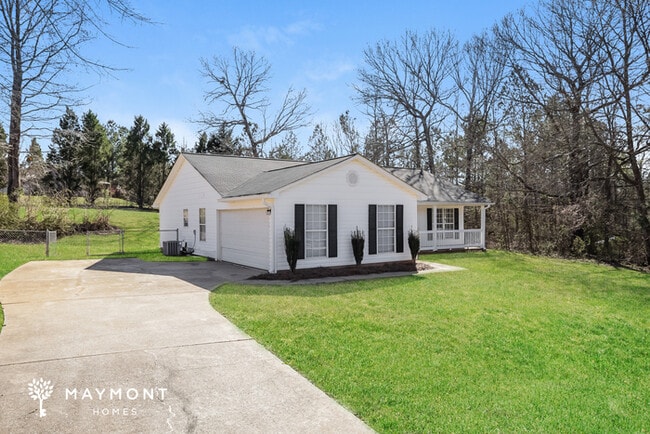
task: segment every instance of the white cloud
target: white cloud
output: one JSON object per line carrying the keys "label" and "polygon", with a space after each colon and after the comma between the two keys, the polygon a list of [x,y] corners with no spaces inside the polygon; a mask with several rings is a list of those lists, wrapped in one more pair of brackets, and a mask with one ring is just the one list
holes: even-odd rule
{"label": "white cloud", "polygon": [[317,62],[313,62],[307,65],[305,73],[306,77],[311,80],[316,82],[329,81],[335,81],[355,70],[356,65],[352,62],[343,59],[333,60],[326,60],[324,59]]}
{"label": "white cloud", "polygon": [[294,43],[295,37],[300,36],[305,36],[312,32],[320,29],[319,25],[309,20],[302,20],[287,25],[283,27],[273,26],[266,26],[262,27],[254,26],[246,26],[238,32],[233,34],[228,37],[228,41],[230,45],[255,51],[263,51],[270,46],[281,45],[288,46]]}

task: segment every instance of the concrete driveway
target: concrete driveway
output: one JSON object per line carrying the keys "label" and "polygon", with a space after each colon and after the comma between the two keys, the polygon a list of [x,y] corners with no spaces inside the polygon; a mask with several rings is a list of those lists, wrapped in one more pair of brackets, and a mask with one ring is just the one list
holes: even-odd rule
{"label": "concrete driveway", "polygon": [[0,280],[0,297],[5,313],[5,326],[0,334],[0,432],[370,432],[366,425],[212,309],[208,302],[209,290],[221,282],[245,279],[256,271],[223,263],[147,263],[134,259],[113,259],[97,261],[52,261],[27,263]]}

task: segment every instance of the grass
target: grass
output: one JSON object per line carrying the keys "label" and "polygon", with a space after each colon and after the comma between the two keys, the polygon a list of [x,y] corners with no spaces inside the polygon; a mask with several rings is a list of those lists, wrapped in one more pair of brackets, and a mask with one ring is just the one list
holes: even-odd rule
{"label": "grass", "polygon": [[[45,249],[44,244],[0,244],[0,279],[16,268],[28,262],[38,260],[95,259],[118,257],[134,257],[147,261],[206,261],[205,257],[189,256],[168,257],[161,254],[159,247],[159,216],[157,212],[132,209],[95,210],[91,209],[71,208],[68,212],[72,220],[79,222],[86,216],[90,216],[98,212],[109,212],[111,224],[124,230],[124,254],[117,253],[119,249],[119,235],[96,237],[92,239],[89,252],[91,256],[87,256],[87,240],[85,235],[78,235],[59,238],[56,243],[53,254],[49,258],[45,256]],[[3,325],[4,315],[0,304],[0,332]]]}
{"label": "grass", "polygon": [[432,255],[424,259],[465,267],[467,271],[325,285],[274,287],[231,284],[220,287],[211,294],[212,306],[380,432],[648,432],[650,428],[650,275],[600,265],[498,252]]}

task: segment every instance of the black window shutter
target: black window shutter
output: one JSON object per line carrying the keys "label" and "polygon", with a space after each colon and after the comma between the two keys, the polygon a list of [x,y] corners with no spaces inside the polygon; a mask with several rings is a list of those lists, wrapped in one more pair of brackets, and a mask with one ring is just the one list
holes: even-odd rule
{"label": "black window shutter", "polygon": [[458,208],[454,208],[454,230],[459,230],[459,210]]}
{"label": "black window shutter", "polygon": [[369,205],[368,224],[368,251],[369,255],[377,254],[377,205],[373,205]]}
{"label": "black window shutter", "polygon": [[396,205],[396,253],[400,253],[404,252],[404,240],[403,217],[403,205]]}
{"label": "black window shutter", "polygon": [[296,238],[298,240],[299,246],[298,259],[304,259],[305,257],[304,232],[305,234],[305,204],[295,204],[294,227]]}
{"label": "black window shutter", "polygon": [[432,231],[433,229],[433,209],[431,208],[427,208],[427,231]]}
{"label": "black window shutter", "polygon": [[328,257],[333,258],[337,257],[337,205],[330,204],[328,207]]}

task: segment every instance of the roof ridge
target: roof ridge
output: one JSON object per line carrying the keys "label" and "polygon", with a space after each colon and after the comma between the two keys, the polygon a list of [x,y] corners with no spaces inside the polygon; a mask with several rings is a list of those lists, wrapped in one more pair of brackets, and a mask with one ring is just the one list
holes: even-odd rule
{"label": "roof ridge", "polygon": [[226,158],[245,159],[249,160],[266,161],[282,162],[299,163],[303,163],[303,161],[297,160],[288,159],[272,158],[263,157],[245,156],[230,154],[220,154],[208,153],[186,152],[182,152],[179,154],[184,155],[214,157]]}
{"label": "roof ridge", "polygon": [[298,164],[293,166],[289,166],[285,167],[272,169],[262,172],[263,173],[267,173],[277,171],[285,170],[294,168],[304,167],[309,165],[320,164],[328,162],[332,162],[336,160],[341,160],[348,159],[356,155],[355,153],[350,155],[344,156],[318,161],[304,161],[306,162],[295,161],[293,162],[304,163],[302,164]]}

